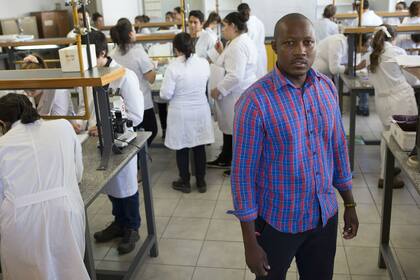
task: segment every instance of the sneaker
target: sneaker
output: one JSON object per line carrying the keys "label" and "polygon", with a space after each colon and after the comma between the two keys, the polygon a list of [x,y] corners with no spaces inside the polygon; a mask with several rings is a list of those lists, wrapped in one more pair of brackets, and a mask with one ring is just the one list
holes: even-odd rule
{"label": "sneaker", "polygon": [[197,179],[196,183],[198,191],[201,193],[205,193],[207,190],[207,185],[204,179]]}
{"label": "sneaker", "polygon": [[216,160],[209,162],[207,162],[207,166],[210,168],[214,168],[225,169],[230,168],[230,163],[222,162],[221,160],[217,159]]}
{"label": "sneaker", "polygon": [[229,169],[223,172],[224,177],[229,177],[231,174],[231,170]]}
{"label": "sneaker", "polygon": [[366,116],[366,117],[370,115],[369,110],[370,109],[362,109],[358,106],[356,106],[356,114],[362,116]]}
{"label": "sneaker", "polygon": [[140,237],[138,233],[138,231],[131,229],[126,229],[125,228],[123,237],[117,248],[119,255],[121,255],[129,253],[134,250],[136,242],[140,239]]}
{"label": "sneaker", "polygon": [[191,186],[189,181],[186,181],[180,178],[172,183],[172,188],[175,190],[180,191],[184,193],[190,193],[191,191]]}
{"label": "sneaker", "polygon": [[[405,185],[403,181],[397,178],[394,178],[393,185],[393,189],[400,189],[404,187],[404,185]],[[379,179],[378,182],[378,188],[382,189],[384,186],[384,179]]]}
{"label": "sneaker", "polygon": [[113,222],[105,229],[101,231],[94,233],[94,237],[96,241],[96,242],[101,243],[108,242],[116,238],[123,237],[124,232],[123,228],[114,222]]}

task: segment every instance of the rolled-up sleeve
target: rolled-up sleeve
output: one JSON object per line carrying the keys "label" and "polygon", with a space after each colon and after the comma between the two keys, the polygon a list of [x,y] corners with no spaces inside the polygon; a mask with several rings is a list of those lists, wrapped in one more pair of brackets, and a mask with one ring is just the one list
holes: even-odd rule
{"label": "rolled-up sleeve", "polygon": [[[337,104],[334,111],[334,127],[332,135],[333,158],[334,162],[333,182],[333,186],[340,192],[347,191],[352,189],[352,174],[350,166],[348,149],[344,127],[342,122],[341,113],[338,105]],[[332,85],[330,85],[336,97],[337,103],[338,104],[338,99],[336,88]]]}
{"label": "rolled-up sleeve", "polygon": [[233,146],[233,154],[231,178],[231,187],[234,207],[235,211],[229,211],[230,214],[234,214],[240,221],[245,222],[252,221],[257,218],[259,208],[256,199],[256,190],[257,174],[262,151],[263,139],[264,134],[262,120],[261,116],[255,104],[250,95],[245,94],[238,102],[235,107],[234,131]]}

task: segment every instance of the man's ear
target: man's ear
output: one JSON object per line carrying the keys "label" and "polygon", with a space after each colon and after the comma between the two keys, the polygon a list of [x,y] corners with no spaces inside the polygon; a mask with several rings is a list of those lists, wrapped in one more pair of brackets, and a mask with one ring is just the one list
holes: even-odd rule
{"label": "man's ear", "polygon": [[277,45],[275,40],[272,40],[271,45],[273,51],[277,56],[277,50],[276,47],[277,49],[276,45]]}

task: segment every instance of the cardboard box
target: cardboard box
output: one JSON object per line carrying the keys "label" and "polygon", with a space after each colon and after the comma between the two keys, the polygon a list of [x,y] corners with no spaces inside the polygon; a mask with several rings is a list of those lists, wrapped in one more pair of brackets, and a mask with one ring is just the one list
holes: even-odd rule
{"label": "cardboard box", "polygon": [[[59,55],[61,66],[62,72],[79,72],[80,70],[78,55],[77,46],[73,45],[59,50]],[[82,52],[84,71],[88,70],[88,62],[87,58],[86,45],[82,45]],[[92,67],[95,67],[97,63],[96,58],[95,45],[91,44],[90,46],[90,50],[92,62]]]}
{"label": "cardboard box", "polygon": [[408,152],[412,151],[416,144],[416,132],[411,132],[402,130],[398,124],[391,122],[390,130],[391,134],[394,138],[402,150]]}

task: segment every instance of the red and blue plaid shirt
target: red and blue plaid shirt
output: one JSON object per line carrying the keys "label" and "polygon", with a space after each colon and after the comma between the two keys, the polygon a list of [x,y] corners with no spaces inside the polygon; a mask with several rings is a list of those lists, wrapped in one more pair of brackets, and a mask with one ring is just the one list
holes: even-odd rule
{"label": "red and blue plaid shirt", "polygon": [[337,213],[338,207],[334,187],[340,191],[352,190],[352,174],[350,170],[346,140],[339,108],[336,88],[328,78],[311,69],[308,73],[306,81],[302,88],[298,88],[276,68],[248,89],[242,96],[235,106],[234,141],[231,181],[234,206],[235,210],[231,212],[244,222],[253,221],[259,216],[280,232],[291,233],[305,232],[317,227],[321,222],[325,226],[328,220]]}

